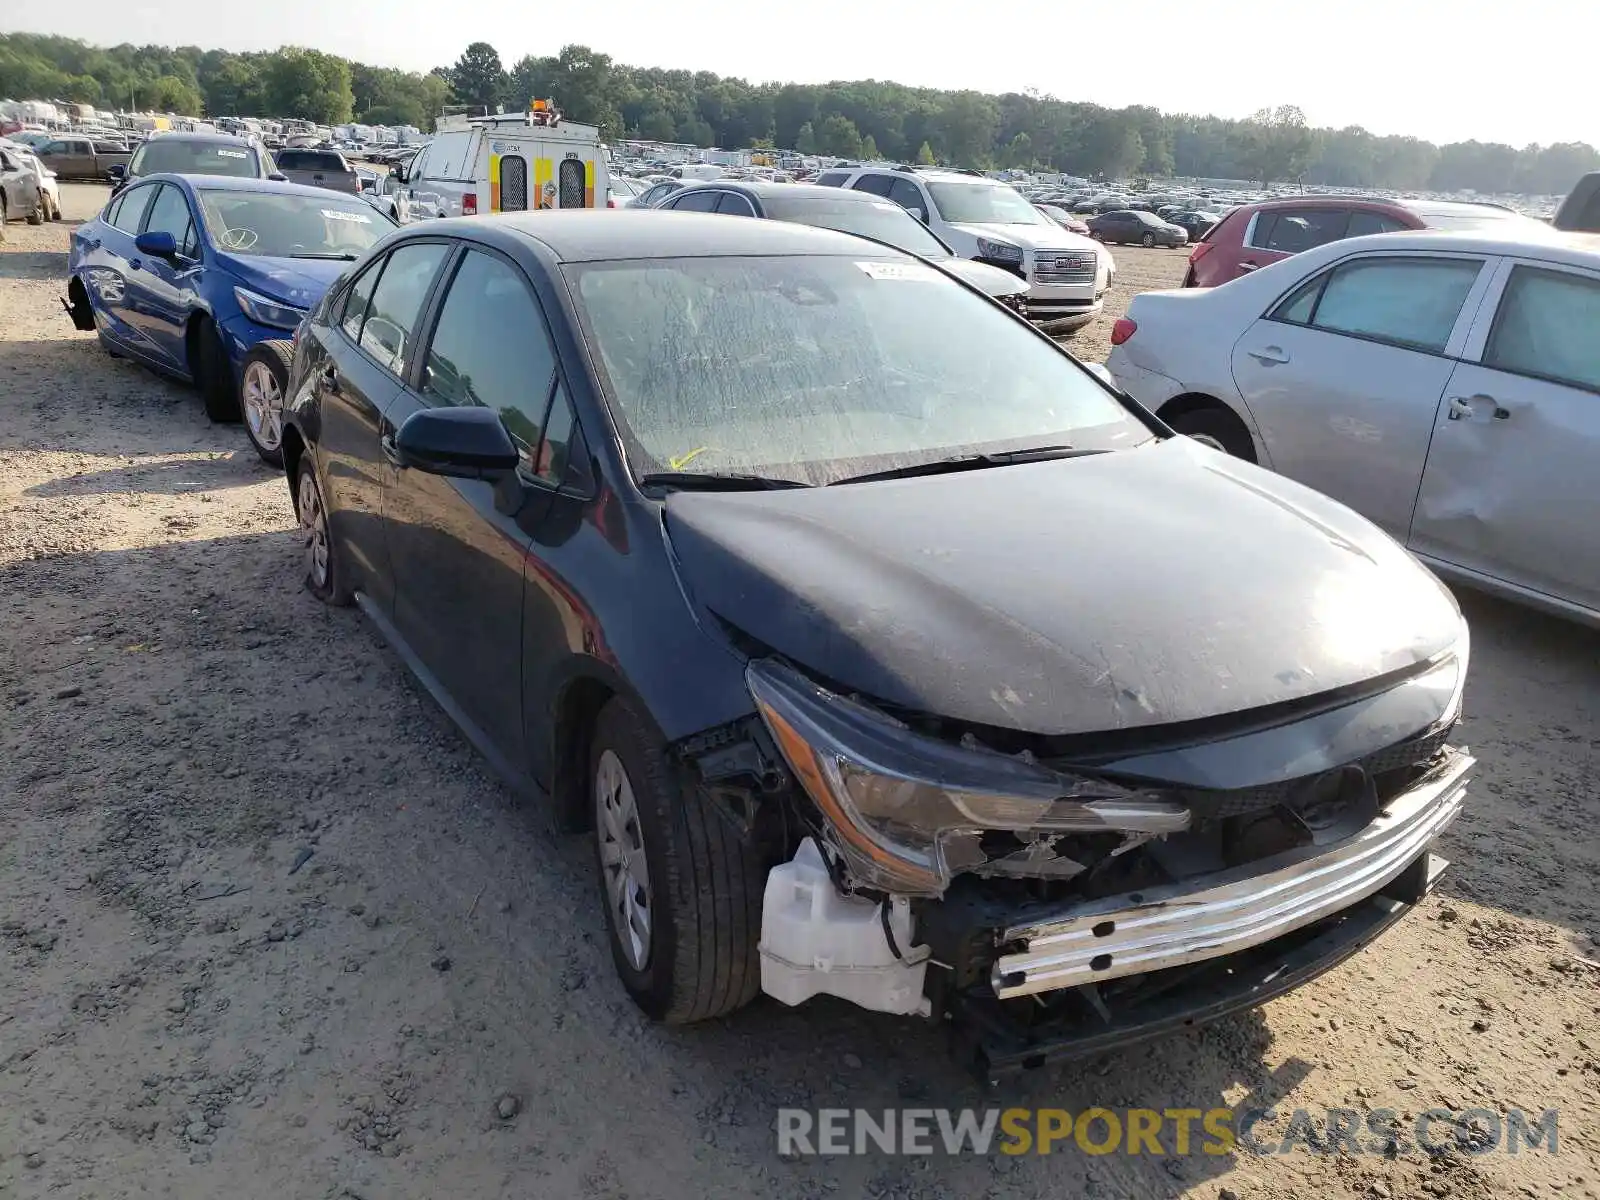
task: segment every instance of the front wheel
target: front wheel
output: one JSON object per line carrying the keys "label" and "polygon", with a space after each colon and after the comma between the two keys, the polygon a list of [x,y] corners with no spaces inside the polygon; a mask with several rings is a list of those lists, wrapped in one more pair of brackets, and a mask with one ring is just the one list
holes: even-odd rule
{"label": "front wheel", "polygon": [[42,195],[33,210],[26,219],[28,225],[37,226],[44,224],[47,215],[46,208],[47,202]]}
{"label": "front wheel", "polygon": [[1155,238],[1153,234],[1147,232],[1141,236],[1141,245],[1146,248],[1153,248],[1155,245]]}
{"label": "front wheel", "polygon": [[258,343],[247,354],[242,371],[240,397],[246,435],[260,457],[275,468],[283,465],[282,442],[282,419],[293,352],[291,342],[274,339]]}
{"label": "front wheel", "polygon": [[759,990],[758,942],[764,875],[756,856],[734,828],[695,787],[683,783],[667,759],[664,741],[648,717],[627,698],[615,697],[601,710],[592,742],[589,768],[597,866],[615,967],[628,993],[646,1014],[665,1023],[684,1024],[725,1015],[748,1003]]}

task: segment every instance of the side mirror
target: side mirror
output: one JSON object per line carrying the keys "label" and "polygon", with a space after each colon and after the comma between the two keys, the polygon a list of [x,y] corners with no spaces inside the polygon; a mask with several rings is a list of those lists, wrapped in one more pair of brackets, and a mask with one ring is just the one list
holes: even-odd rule
{"label": "side mirror", "polygon": [[177,245],[173,234],[165,231],[147,231],[137,235],[135,241],[136,249],[141,253],[155,258],[168,259],[174,258],[177,253]]}
{"label": "side mirror", "polygon": [[431,474],[459,478],[490,479],[514,470],[520,461],[518,451],[498,414],[492,409],[476,406],[462,406],[420,410],[408,417],[393,436],[391,459],[400,467],[409,467]]}
{"label": "side mirror", "polygon": [[114,182],[120,182],[126,177],[126,164],[111,164],[106,169],[108,178]]}
{"label": "side mirror", "polygon": [[282,182],[288,182],[288,177],[281,172],[275,171],[266,176],[269,181]]}
{"label": "side mirror", "polygon": [[927,212],[924,208],[918,207],[907,209],[914,217],[924,224],[928,223],[929,217]]}

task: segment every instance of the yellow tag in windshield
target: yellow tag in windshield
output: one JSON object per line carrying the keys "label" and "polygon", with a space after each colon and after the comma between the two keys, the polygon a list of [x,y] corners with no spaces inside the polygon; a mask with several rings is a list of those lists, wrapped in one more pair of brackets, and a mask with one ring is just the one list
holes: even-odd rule
{"label": "yellow tag in windshield", "polygon": [[675,471],[683,470],[692,460],[710,448],[706,446],[701,446],[683,455],[669,459],[669,467]]}

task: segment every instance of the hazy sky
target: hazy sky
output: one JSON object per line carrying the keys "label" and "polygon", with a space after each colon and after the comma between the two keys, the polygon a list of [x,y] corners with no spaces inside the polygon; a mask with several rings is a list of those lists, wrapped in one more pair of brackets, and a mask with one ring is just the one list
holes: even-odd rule
{"label": "hazy sky", "polygon": [[299,43],[370,63],[422,70],[451,62],[474,39],[493,43],[508,66],[524,54],[554,54],[564,43],[581,42],[628,64],[706,70],[760,81],[880,78],[913,85],[1000,91],[1031,89],[1115,107],[1141,102],[1165,110],[1242,116],[1266,105],[1299,104],[1313,125],[1362,125],[1377,133],[1407,133],[1441,142],[1473,138],[1518,144],[1580,140],[1600,145],[1600,110],[1586,84],[1596,68],[1600,7],[1585,0],[1321,0],[1133,0],[1129,3],[1023,0],[1007,5],[895,0],[602,0],[430,3],[419,0],[283,0],[221,4],[213,0],[76,0],[62,5],[16,4],[0,28],[62,34],[97,43],[187,44],[247,51]]}

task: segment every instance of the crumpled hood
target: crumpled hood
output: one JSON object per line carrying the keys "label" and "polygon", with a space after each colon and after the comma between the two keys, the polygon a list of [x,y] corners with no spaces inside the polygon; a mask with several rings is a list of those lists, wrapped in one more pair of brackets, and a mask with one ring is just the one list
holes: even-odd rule
{"label": "crumpled hood", "polygon": [[217,256],[218,265],[235,276],[242,285],[271,299],[286,302],[296,307],[308,308],[317,302],[332,283],[352,264],[344,260],[330,259],[305,259],[242,255],[219,252]]}
{"label": "crumpled hood", "polygon": [[1027,249],[1041,249],[1065,251],[1099,251],[1099,244],[1090,238],[1073,233],[1052,223],[1035,225],[965,222],[951,222],[953,226],[981,237],[1009,243]]}
{"label": "crumpled hood", "polygon": [[1073,734],[1195,720],[1312,696],[1410,666],[1449,647],[1460,634],[1460,616],[1451,594],[1389,537],[1355,513],[1306,488],[1178,437],[1141,449],[905,480],[757,493],[676,492],[666,502],[666,526],[688,594],[720,618],[832,685],[915,711],[1042,735]]}

